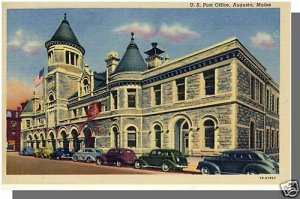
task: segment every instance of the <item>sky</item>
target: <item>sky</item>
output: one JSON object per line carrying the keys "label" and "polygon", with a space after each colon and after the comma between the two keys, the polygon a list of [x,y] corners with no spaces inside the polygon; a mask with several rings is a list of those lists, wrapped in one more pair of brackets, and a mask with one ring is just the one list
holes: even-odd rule
{"label": "sky", "polygon": [[163,50],[173,59],[204,48],[232,37],[237,37],[242,43],[263,65],[274,79],[279,83],[280,21],[280,9],[171,9],[110,9],[9,9],[7,13],[7,94],[8,108],[15,109],[21,102],[31,98],[34,89],[33,78],[38,75],[39,71],[43,68],[47,69],[47,53],[44,45],[53,35],[61,23],[65,13],[70,24],[79,42],[85,49],[84,63],[88,64],[94,71],[101,72],[105,70],[105,58],[107,53],[112,50],[118,51],[120,59],[130,41],[130,32],[134,32],[135,41],[145,59],[146,55],[142,52],[149,50],[153,41],[158,42],[158,47]]}

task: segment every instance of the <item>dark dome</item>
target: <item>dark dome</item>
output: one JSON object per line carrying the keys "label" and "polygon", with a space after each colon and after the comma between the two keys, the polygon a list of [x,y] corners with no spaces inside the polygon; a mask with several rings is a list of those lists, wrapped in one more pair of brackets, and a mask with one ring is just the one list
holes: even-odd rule
{"label": "dark dome", "polygon": [[54,43],[52,42],[60,42],[68,44],[72,44],[79,48],[79,50],[81,50],[84,54],[84,50],[83,48],[78,41],[72,29],[71,28],[69,23],[67,19],[66,18],[66,13],[60,25],[50,40],[46,42],[46,47],[52,44]]}
{"label": "dark dome", "polygon": [[147,70],[147,66],[141,54],[140,53],[138,48],[134,41],[133,34],[132,35],[131,41],[129,44],[126,51],[119,64],[115,71],[115,73],[130,71],[142,71],[140,72]]}

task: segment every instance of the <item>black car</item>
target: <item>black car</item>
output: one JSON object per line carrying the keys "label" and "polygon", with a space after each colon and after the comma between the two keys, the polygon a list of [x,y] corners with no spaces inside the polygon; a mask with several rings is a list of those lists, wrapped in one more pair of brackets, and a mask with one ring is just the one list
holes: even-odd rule
{"label": "black car", "polygon": [[172,149],[153,149],[149,154],[145,154],[140,157],[136,160],[135,165],[135,169],[139,169],[143,167],[162,168],[162,171],[167,172],[171,170],[171,169],[176,170],[180,170],[180,171],[188,166],[188,163],[186,158],[180,151]]}
{"label": "black car", "polygon": [[220,156],[211,157],[207,157],[203,159],[205,160],[199,162],[197,167],[201,172],[203,174],[218,174],[222,173],[233,174],[279,174],[279,165],[275,161],[270,158],[264,153],[260,151],[242,150],[231,150],[223,152]]}
{"label": "black car", "polygon": [[60,160],[61,159],[72,158],[73,152],[70,152],[68,148],[58,148],[55,150],[54,151],[51,156],[51,158]]}

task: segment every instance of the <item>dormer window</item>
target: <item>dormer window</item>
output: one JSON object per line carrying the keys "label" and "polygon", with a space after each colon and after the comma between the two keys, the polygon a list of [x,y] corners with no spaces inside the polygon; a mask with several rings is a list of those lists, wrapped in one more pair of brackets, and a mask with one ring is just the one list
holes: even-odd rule
{"label": "dormer window", "polygon": [[53,93],[50,93],[48,99],[49,102],[53,102],[55,99]]}
{"label": "dormer window", "polygon": [[83,86],[82,84],[83,88],[83,91],[82,89],[83,95],[85,95],[90,93],[90,86],[89,82],[87,78],[86,77],[83,81]]}

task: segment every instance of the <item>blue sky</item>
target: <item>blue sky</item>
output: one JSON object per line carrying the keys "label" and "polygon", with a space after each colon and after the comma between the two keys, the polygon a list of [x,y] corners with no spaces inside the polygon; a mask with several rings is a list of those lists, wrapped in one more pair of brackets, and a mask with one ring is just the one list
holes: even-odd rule
{"label": "blue sky", "polygon": [[231,37],[237,37],[256,58],[264,65],[275,80],[279,83],[279,51],[280,13],[279,9],[15,9],[8,10],[7,21],[7,69],[8,81],[19,80],[33,87],[33,79],[43,67],[47,68],[47,56],[44,43],[50,39],[62,21],[64,13],[67,13],[67,18],[77,38],[86,51],[85,62],[94,70],[99,72],[105,70],[105,56],[108,51],[115,50],[122,56],[130,40],[130,31],[135,31],[135,40],[142,53],[151,48],[150,43],[154,41],[158,42],[158,47],[167,52],[172,59],[185,55]]}

